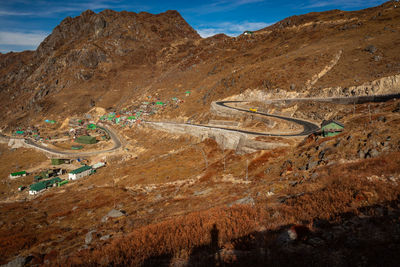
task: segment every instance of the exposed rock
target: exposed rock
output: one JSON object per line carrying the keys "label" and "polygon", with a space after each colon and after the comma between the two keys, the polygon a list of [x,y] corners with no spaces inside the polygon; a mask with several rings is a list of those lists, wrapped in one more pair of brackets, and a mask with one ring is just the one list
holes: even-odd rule
{"label": "exposed rock", "polygon": [[125,214],[124,212],[119,210],[113,209],[110,212],[102,218],[101,222],[104,222],[108,220],[108,218],[116,218],[124,216]]}
{"label": "exposed rock", "polygon": [[370,52],[368,53],[374,54],[377,50],[377,48],[373,45],[368,45],[365,49],[365,51]]}
{"label": "exposed rock", "polygon": [[324,157],[326,152],[325,151],[327,150],[323,150],[319,153],[318,157],[321,161]]}
{"label": "exposed rock", "polygon": [[310,177],[311,180],[316,180],[314,179],[318,178],[318,174],[317,173],[313,173]]}
{"label": "exposed rock", "polygon": [[109,234],[105,235],[101,237],[100,238],[101,241],[108,240],[111,236],[112,235]]}
{"label": "exposed rock", "polygon": [[229,207],[234,205],[237,204],[247,204],[254,205],[255,203],[254,199],[252,197],[248,196],[246,197],[245,197],[241,199],[239,199],[235,201],[228,205]]}
{"label": "exposed rock", "polygon": [[380,153],[374,148],[375,149],[370,149],[367,154],[368,155],[371,157],[377,157]]}
{"label": "exposed rock", "polygon": [[96,232],[96,230],[91,230],[93,231],[90,231],[86,234],[85,239],[85,244],[88,245],[92,242],[92,234]]}
{"label": "exposed rock", "polygon": [[204,190],[199,191],[195,191],[193,195],[196,196],[205,195],[209,194],[212,190],[213,189],[209,188]]}
{"label": "exposed rock", "polygon": [[386,120],[387,120],[385,116],[379,116],[377,120],[382,122],[386,122]]}
{"label": "exposed rock", "polygon": [[27,260],[27,258],[22,256],[18,256],[11,261],[4,265],[1,266],[3,267],[23,267],[25,264]]}
{"label": "exposed rock", "polygon": [[365,157],[365,154],[363,150],[360,149],[358,152],[358,157],[362,159],[366,158]]}
{"label": "exposed rock", "polygon": [[400,112],[400,103],[398,103],[396,107],[392,112]]}
{"label": "exposed rock", "polygon": [[306,169],[307,170],[309,170],[314,168],[319,165],[319,161],[311,161],[307,164]]}

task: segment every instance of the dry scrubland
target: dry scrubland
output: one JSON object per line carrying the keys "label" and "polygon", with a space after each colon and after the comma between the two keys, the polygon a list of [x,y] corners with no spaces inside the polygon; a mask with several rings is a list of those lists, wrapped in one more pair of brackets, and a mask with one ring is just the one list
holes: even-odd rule
{"label": "dry scrubland", "polygon": [[[157,14],[104,11],[97,14],[88,10],[75,18],[66,18],[35,51],[0,54],[0,103],[3,110],[0,114],[1,127],[5,133],[34,124],[40,125],[43,136],[56,134],[59,124],[43,126],[45,118],[61,122],[73,117],[80,118],[95,107],[107,112],[140,105],[149,98],[164,101],[176,97],[185,100],[178,105],[170,105],[150,116],[150,120],[201,123],[226,123],[242,129],[285,132],[298,130],[296,125],[251,114],[232,117],[217,115],[210,109],[210,102],[227,98],[249,100],[246,107],[321,123],[325,119],[336,119],[345,124],[344,132],[334,137],[325,138],[313,136],[288,139],[277,137],[254,137],[258,141],[286,143],[287,147],[244,154],[237,150],[222,149],[214,139],[167,133],[140,123],[131,128],[114,126],[124,140],[124,148],[110,154],[92,157],[94,163],[104,156],[108,164],[93,175],[59,188],[53,188],[25,200],[28,192],[17,192],[18,186],[31,184],[33,176],[11,180],[6,177],[13,171],[49,168],[49,159],[37,151],[0,145],[1,200],[0,205],[0,264],[5,264],[18,256],[30,265],[92,266],[189,266],[324,265],[397,266],[399,261],[400,223],[399,195],[400,171],[399,100],[352,105],[312,102],[269,104],[259,101],[265,98],[365,94],[397,92],[396,77],[400,72],[399,55],[400,9],[388,2],[380,6],[355,12],[331,11],[290,17],[250,36],[229,37],[221,35],[203,39],[174,11]],[[391,83],[374,91],[362,83],[384,78]],[[106,215],[115,209],[119,211],[115,217]],[[60,143],[56,146],[69,147],[72,143]]]}
{"label": "dry scrubland", "polygon": [[[380,253],[391,253],[397,249],[398,201],[400,169],[399,139],[392,125],[399,119],[398,101],[372,105],[373,112],[369,123],[368,104],[357,105],[358,114],[341,111],[347,127],[345,133],[333,138],[306,139],[293,148],[238,155],[233,151],[224,151],[212,140],[199,141],[189,137],[172,135],[155,131],[151,134],[139,134],[147,128],[133,130],[137,147],[141,147],[142,153],[125,159],[117,156],[111,165],[90,177],[62,189],[49,191],[29,202],[1,204],[1,239],[3,260],[21,251],[33,256],[33,262],[57,262],[63,265],[97,264],[134,265],[163,265],[186,262],[192,265],[209,265],[219,260],[211,233],[214,223],[217,229],[220,260],[231,264],[274,262],[289,263],[286,256],[294,257],[305,265],[311,261],[328,265],[333,259],[339,264],[356,261],[352,255],[363,255],[366,262],[374,262],[374,256]],[[291,225],[301,225],[307,228],[304,239],[286,243],[282,237]],[[125,212],[127,216],[101,221],[105,214],[114,207]],[[376,148],[380,153],[371,158],[360,159],[359,149]],[[306,170],[302,168],[318,157],[324,151],[322,161]],[[93,230],[93,242],[85,249],[85,236]],[[204,150],[209,164],[206,169],[204,160],[200,148]],[[161,155],[151,150],[155,145],[166,154]],[[366,254],[369,247],[374,247],[377,254]],[[341,257],[334,259],[330,256],[333,251]],[[392,265],[395,258],[386,258],[388,264]],[[248,159],[248,181],[245,173]],[[100,240],[109,234],[111,239]],[[168,166],[169,173],[160,166]],[[299,253],[307,256],[297,259]]]}

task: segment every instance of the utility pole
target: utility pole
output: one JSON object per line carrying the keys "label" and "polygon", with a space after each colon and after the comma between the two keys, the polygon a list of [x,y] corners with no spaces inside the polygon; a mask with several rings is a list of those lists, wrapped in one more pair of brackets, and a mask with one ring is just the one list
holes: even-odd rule
{"label": "utility pole", "polygon": [[223,146],[223,158],[224,172],[226,171],[226,166],[225,153],[225,149]]}
{"label": "utility pole", "polygon": [[248,181],[248,159],[246,159],[246,181]]}
{"label": "utility pole", "polygon": [[355,100],[354,99],[353,106],[353,116],[355,116],[355,112],[356,108],[355,104]]}
{"label": "utility pole", "polygon": [[208,163],[207,158],[203,149],[201,147],[200,149],[201,151],[205,162],[206,168],[207,170],[208,167]]}
{"label": "utility pole", "polygon": [[370,103],[368,106],[369,113],[370,121],[371,123],[372,117],[371,119],[371,114]]}
{"label": "utility pole", "polygon": [[113,189],[114,201],[114,210],[115,208],[115,175],[113,175],[113,187],[114,191]]}

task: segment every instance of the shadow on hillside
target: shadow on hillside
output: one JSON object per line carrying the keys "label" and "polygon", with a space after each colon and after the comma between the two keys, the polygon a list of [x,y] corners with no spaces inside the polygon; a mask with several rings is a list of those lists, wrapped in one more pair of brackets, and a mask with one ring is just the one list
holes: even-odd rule
{"label": "shadow on hillside", "polygon": [[[231,241],[235,249],[227,250],[222,249],[217,251],[213,239],[210,246],[204,246],[193,249],[187,266],[323,266],[398,266],[400,259],[400,203],[399,199],[379,205],[368,206],[358,209],[357,213],[344,213],[339,215],[339,223],[333,223],[315,218],[312,223],[312,231],[301,231],[295,227],[288,225],[282,227],[276,231],[255,232],[243,237]],[[293,240],[288,233],[288,229],[296,229],[299,235],[297,239]],[[299,229],[306,228],[300,225]]]}
{"label": "shadow on hillside", "polygon": [[219,239],[219,231],[215,223],[210,231],[210,244],[205,246],[198,247],[192,250],[187,266],[205,267],[206,266],[221,266],[223,265],[220,252]]}
{"label": "shadow on hillside", "polygon": [[141,265],[142,267],[163,266],[169,266],[173,256],[172,254],[163,254],[165,255],[158,256],[154,256],[146,259]]}
{"label": "shadow on hillside", "polygon": [[[355,212],[342,213],[335,217],[335,222],[313,218],[311,230],[304,226],[286,225],[275,231],[254,232],[248,235],[230,241],[232,249],[227,249],[220,246],[220,231],[215,223],[210,231],[210,244],[205,245],[194,248],[188,259],[173,258],[171,254],[148,258],[141,266],[194,266],[198,267],[209,266],[329,266],[398,266],[400,259],[400,194],[397,199],[377,205],[361,207]],[[297,235],[296,239],[288,232],[294,230]]]}

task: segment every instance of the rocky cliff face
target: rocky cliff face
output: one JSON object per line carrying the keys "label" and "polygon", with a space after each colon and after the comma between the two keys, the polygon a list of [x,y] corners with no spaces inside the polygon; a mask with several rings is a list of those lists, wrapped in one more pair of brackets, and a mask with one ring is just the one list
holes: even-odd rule
{"label": "rocky cliff face", "polygon": [[0,55],[0,93],[5,105],[15,107],[21,112],[28,111],[39,112],[46,108],[43,102],[46,97],[74,86],[80,82],[89,80],[109,73],[111,69],[117,69],[122,65],[128,65],[133,68],[144,64],[151,65],[158,61],[157,54],[160,50],[179,40],[195,40],[200,38],[196,31],[188,25],[177,11],[169,11],[156,15],[143,12],[138,14],[131,12],[117,12],[110,10],[105,10],[97,14],[89,9],[76,18],[66,17],[40,45],[35,52],[11,53]]}

